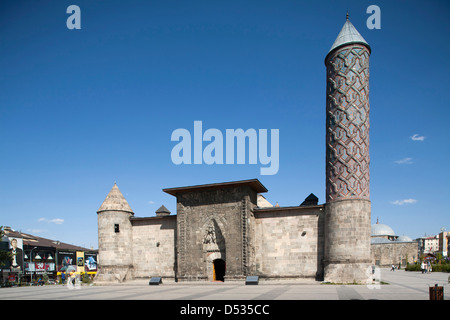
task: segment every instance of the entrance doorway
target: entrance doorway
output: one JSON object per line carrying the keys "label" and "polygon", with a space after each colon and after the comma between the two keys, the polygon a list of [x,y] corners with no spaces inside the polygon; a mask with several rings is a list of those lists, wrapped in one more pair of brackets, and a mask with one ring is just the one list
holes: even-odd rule
{"label": "entrance doorway", "polygon": [[220,259],[217,259],[213,261],[213,281],[222,281],[223,283],[224,279],[226,270],[226,264],[224,260]]}

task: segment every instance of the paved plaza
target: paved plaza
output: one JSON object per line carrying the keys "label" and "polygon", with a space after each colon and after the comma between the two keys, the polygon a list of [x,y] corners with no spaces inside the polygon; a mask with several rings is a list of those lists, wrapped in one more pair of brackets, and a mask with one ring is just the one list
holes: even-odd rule
{"label": "paved plaza", "polygon": [[383,284],[376,286],[369,287],[365,285],[332,285],[310,280],[280,281],[260,281],[258,285],[245,285],[245,281],[241,282],[210,282],[174,283],[164,282],[159,285],[149,285],[147,280],[135,281],[118,285],[84,285],[80,287],[70,289],[66,286],[60,285],[25,287],[0,288],[0,300],[193,300],[310,300],[429,300],[429,287],[437,284],[444,287],[444,299],[449,300],[450,294],[448,280],[449,274],[440,272],[425,274],[418,272],[406,272],[402,270],[392,271],[388,269],[381,269],[380,278]]}

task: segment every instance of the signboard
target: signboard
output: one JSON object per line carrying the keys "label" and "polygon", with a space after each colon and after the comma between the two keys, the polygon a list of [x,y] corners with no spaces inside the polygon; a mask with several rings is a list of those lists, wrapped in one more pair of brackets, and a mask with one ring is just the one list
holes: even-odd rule
{"label": "signboard", "polygon": [[96,272],[97,270],[97,254],[95,253],[85,253],[85,272]]}
{"label": "signboard", "polygon": [[257,285],[259,282],[259,276],[247,276],[246,279],[246,285]]}
{"label": "signboard", "polygon": [[86,272],[97,272],[97,253],[89,253],[80,251],[76,252],[66,251],[58,251],[58,257],[57,272],[64,272],[68,273],[73,272],[77,272],[81,273]]}
{"label": "signboard", "polygon": [[84,252],[80,251],[77,251],[76,255],[77,263],[77,272],[84,272]]}
{"label": "signboard", "polygon": [[55,263],[53,262],[48,263],[46,262],[27,262],[27,260],[24,264],[24,269],[26,272],[26,274],[30,274],[33,273],[38,274],[42,274],[46,273],[50,274],[54,273],[55,269]]}
{"label": "signboard", "polygon": [[162,278],[160,277],[152,277],[149,282],[149,285],[158,285],[162,283]]}
{"label": "signboard", "polygon": [[11,267],[12,271],[23,271],[23,239],[21,238],[16,238],[10,237],[8,238],[9,242],[9,249],[13,256],[12,260],[11,261]]}
{"label": "signboard", "polygon": [[58,254],[58,271],[61,272],[68,272],[75,271],[77,270],[76,261],[76,252],[64,251],[59,251]]}

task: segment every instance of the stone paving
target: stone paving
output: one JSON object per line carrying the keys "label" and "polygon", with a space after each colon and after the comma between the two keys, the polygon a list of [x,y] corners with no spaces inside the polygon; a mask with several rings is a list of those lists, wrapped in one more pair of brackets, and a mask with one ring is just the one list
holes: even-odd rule
{"label": "stone paving", "polygon": [[381,269],[381,280],[384,284],[371,288],[365,285],[348,285],[326,284],[310,280],[260,281],[258,285],[245,285],[245,281],[241,282],[215,282],[173,283],[163,281],[160,285],[149,285],[149,280],[138,280],[118,285],[116,284],[83,286],[70,289],[66,286],[60,285],[30,287],[0,288],[0,300],[187,300],[191,301],[220,300],[371,300],[429,300],[429,287],[437,284],[444,287],[444,299],[449,300],[450,283],[448,285],[448,278],[450,274],[437,272],[429,274],[423,274],[419,272],[406,272],[402,270],[392,271],[388,269]]}

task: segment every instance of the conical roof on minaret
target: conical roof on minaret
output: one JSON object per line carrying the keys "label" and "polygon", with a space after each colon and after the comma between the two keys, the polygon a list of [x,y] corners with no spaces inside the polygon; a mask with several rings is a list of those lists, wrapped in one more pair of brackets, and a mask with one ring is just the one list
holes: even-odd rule
{"label": "conical roof on minaret", "polygon": [[114,185],[104,201],[101,206],[98,210],[97,213],[105,211],[121,211],[128,212],[134,215],[134,213],[126,200],[120,191],[116,183],[114,183]]}
{"label": "conical roof on minaret", "polygon": [[367,42],[356,29],[350,21],[348,13],[347,14],[347,18],[345,23],[329,51],[325,60],[326,61],[329,54],[333,51],[343,46],[351,44],[362,44],[366,46],[371,53],[370,45]]}

